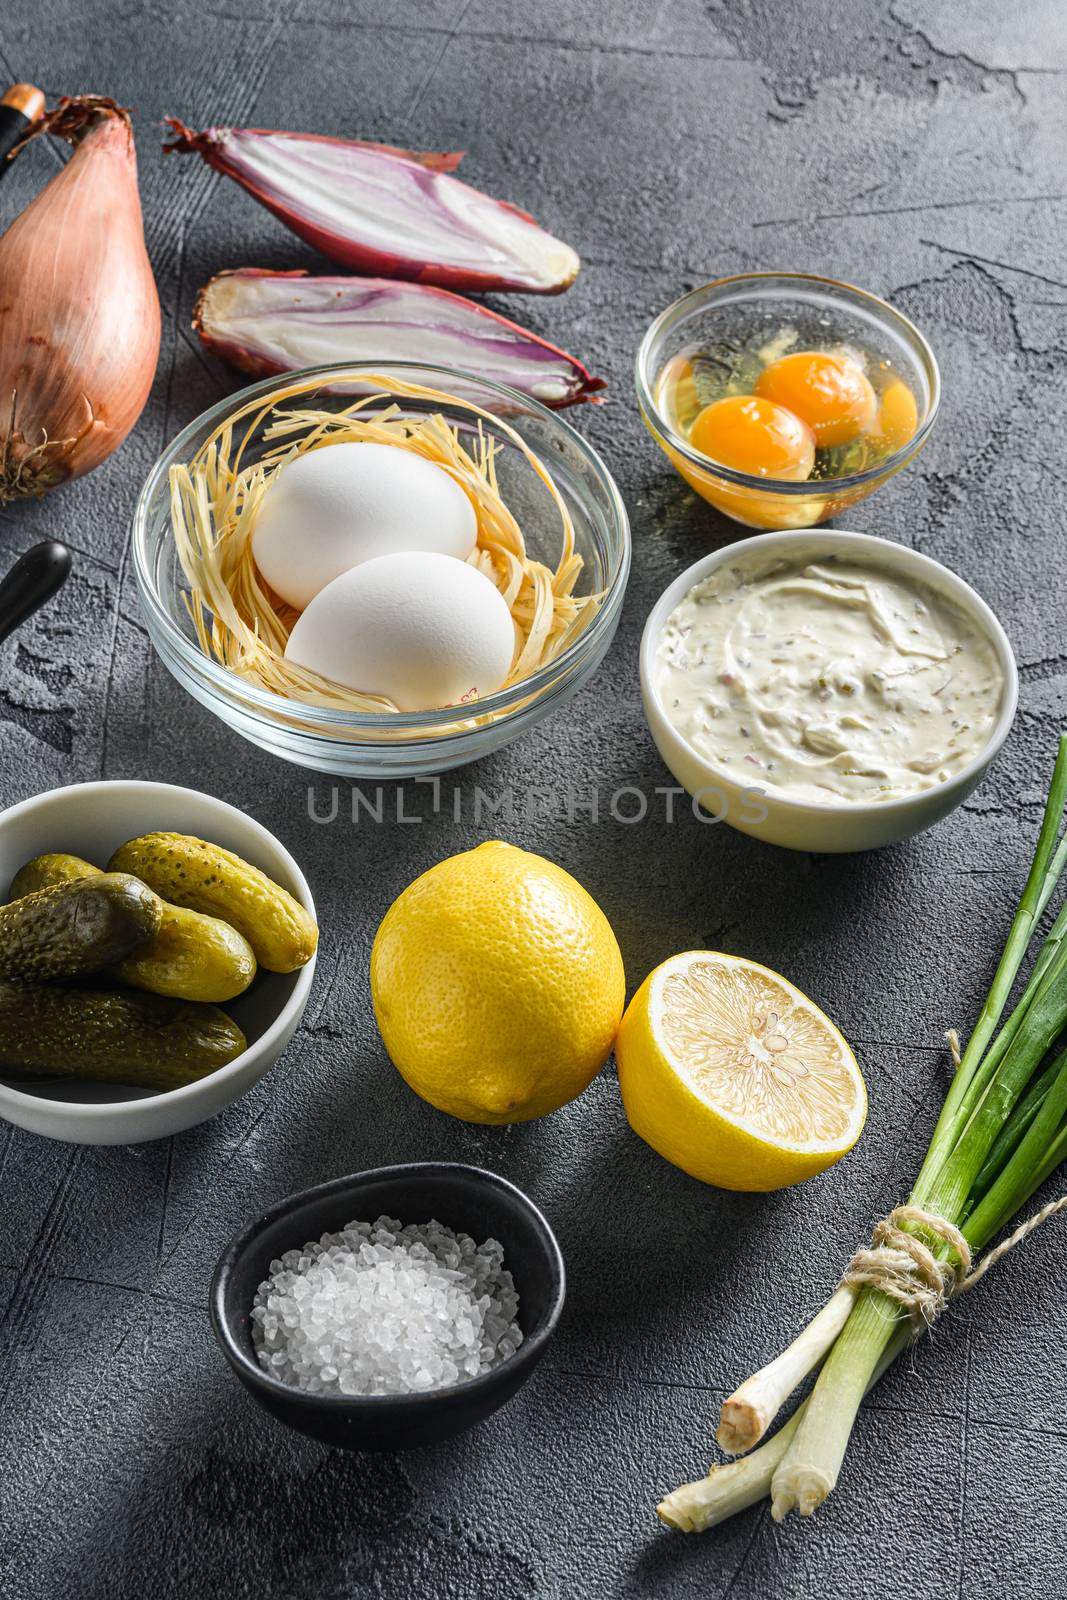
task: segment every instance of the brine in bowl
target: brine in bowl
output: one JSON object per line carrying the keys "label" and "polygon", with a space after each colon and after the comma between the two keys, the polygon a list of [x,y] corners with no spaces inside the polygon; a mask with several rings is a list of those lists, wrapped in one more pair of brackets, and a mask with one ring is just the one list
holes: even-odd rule
{"label": "brine in bowl", "polygon": [[635,361],[639,408],[652,436],[690,487],[732,520],[759,530],[801,529],[818,525],[863,500],[913,460],[929,438],[940,404],[940,380],[936,359],[925,337],[901,312],[878,297],[847,284],[806,274],[756,273],[715,280],[681,297],[653,320]]}
{"label": "brine in bowl", "polygon": [[[572,696],[594,673],[614,636],[629,570],[630,538],[627,515],[613,479],[597,454],[566,421],[518,392],[446,367],[373,363],[312,369],[250,386],[211,408],[180,433],[154,466],[140,497],[133,530],[134,567],[149,635],[164,664],[193,696],[249,741],[301,766],[345,776],[395,778],[437,773],[481,757],[518,736]],[[245,482],[271,478],[287,448],[319,449],[347,439],[348,419],[355,414],[363,428],[442,428],[486,478],[522,538],[520,543],[496,526],[486,539],[479,506],[477,563],[507,598],[517,634],[512,669],[498,687],[427,708],[400,710],[374,691],[364,696],[282,659],[301,616],[268,591],[235,528],[243,514],[253,533],[256,509]],[[383,652],[391,645],[386,609]],[[189,563],[190,534],[198,565]]]}

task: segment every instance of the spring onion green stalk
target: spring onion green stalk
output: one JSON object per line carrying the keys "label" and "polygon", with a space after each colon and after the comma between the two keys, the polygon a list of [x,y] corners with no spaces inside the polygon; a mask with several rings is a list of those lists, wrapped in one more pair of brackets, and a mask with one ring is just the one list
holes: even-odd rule
{"label": "spring onion green stalk", "polygon": [[968,1228],[977,1236],[987,1236],[991,1222],[1002,1216],[1012,1216],[1029,1196],[1032,1175],[1061,1129],[1067,1110],[1067,1050],[1063,1050],[1054,1063],[1055,1077],[1030,1126],[1022,1137],[1015,1152],[968,1219]]}
{"label": "spring onion green stalk", "polygon": [[[1067,865],[1067,836],[1057,845],[1067,794],[1067,737],[1061,739],[1033,863],[987,997],[951,1085],[909,1203],[959,1230],[971,1251],[983,1248],[1008,1223],[1067,1155],[1067,908],[1061,911],[1039,950],[1023,995],[1000,1025],[1034,933]],[[726,1450],[742,1451],[757,1443],[785,1399],[807,1374],[822,1365],[812,1394],[774,1438],[754,1454],[668,1496],[659,1510],[663,1519],[690,1530],[710,1526],[769,1492],[777,1521],[793,1509],[809,1516],[834,1488],[861,1399],[908,1340],[907,1310],[877,1287],[843,1284],[798,1339],[724,1402],[719,1438]],[[939,1261],[962,1272],[948,1231],[906,1222]],[[1058,1040],[1061,1052],[1046,1066],[1046,1055]]]}
{"label": "spring onion green stalk", "polygon": [[1024,959],[1035,926],[1054,889],[1064,863],[1063,852],[1054,849],[1067,796],[1067,738],[1061,737],[1054,771],[1032,866],[991,986],[957,1072],[948,1093],[915,1187],[919,1190],[938,1169],[953,1146],[960,1130],[959,1120],[970,1087],[979,1074],[982,1059],[993,1036]]}
{"label": "spring onion green stalk", "polygon": [[1017,1106],[997,1137],[975,1183],[974,1190],[975,1204],[990,1189],[1032,1122],[1057,1076],[1058,1059],[1052,1063],[1032,1086]]}
{"label": "spring onion green stalk", "polygon": [[[1067,928],[1067,903],[1064,904],[1039,952],[1023,995],[997,1034],[981,1062],[980,1072],[976,1072],[960,1100],[959,1119],[970,1114],[985,1086],[993,1075],[1016,1034],[1047,970],[1060,951]],[[1051,863],[1034,919],[1035,925],[1039,920],[1067,861],[1067,837],[1064,838]]]}

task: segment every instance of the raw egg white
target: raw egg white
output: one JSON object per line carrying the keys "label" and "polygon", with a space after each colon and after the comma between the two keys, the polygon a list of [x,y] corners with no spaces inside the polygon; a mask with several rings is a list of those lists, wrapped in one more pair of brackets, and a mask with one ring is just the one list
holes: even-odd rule
{"label": "raw egg white", "polygon": [[252,541],[253,557],[263,578],[284,601],[302,611],[329,582],[363,562],[389,553],[424,550],[465,561],[478,540],[476,514],[469,496],[444,469],[404,448],[369,442],[346,442],[328,445],[299,456],[281,468],[263,496]]}
{"label": "raw egg white", "polygon": [[295,624],[286,647],[285,658],[351,689],[387,698],[405,713],[437,708],[483,697],[501,686],[510,668],[515,645],[515,630],[507,604],[493,583],[474,567],[444,554],[411,551],[380,556],[341,574],[318,593]]}

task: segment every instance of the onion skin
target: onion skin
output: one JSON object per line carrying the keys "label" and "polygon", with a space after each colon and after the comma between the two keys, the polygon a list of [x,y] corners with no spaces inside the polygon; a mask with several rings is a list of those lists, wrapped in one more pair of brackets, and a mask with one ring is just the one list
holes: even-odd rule
{"label": "onion skin", "polygon": [[263,377],[331,362],[406,361],[418,349],[420,360],[459,368],[476,376],[506,384],[554,409],[596,398],[604,383],[573,357],[518,324],[456,294],[434,287],[372,278],[336,277],[243,268],[215,275],[199,293],[192,323],[206,349],[253,377]]}
{"label": "onion skin", "polygon": [[74,155],[0,238],[0,501],[41,494],[98,466],[122,443],[142,412],[156,371],[160,339],[160,305],[144,239],[132,129],[128,112],[102,96],[66,99],[32,126],[28,139],[48,131],[73,144]]}
{"label": "onion skin", "polygon": [[[349,271],[461,290],[558,293],[571,286],[580,268],[579,256],[568,246],[545,231],[525,211],[480,192],[451,175],[461,155],[416,153],[372,142],[263,129],[212,127],[199,134],[170,116],[166,119],[176,136],[165,151],[198,154],[216,170],[237,182],[294,233]],[[395,249],[390,244],[398,236],[408,243]]]}

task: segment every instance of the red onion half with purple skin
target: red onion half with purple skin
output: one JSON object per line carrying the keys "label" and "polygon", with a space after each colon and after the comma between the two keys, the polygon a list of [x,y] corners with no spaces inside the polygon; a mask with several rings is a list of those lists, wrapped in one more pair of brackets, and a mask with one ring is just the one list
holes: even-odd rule
{"label": "red onion half with purple skin", "polygon": [[450,175],[461,154],[422,154],[368,142],[271,130],[212,127],[198,134],[173,117],[167,120],[177,137],[166,150],[198,154],[218,171],[235,180],[303,240],[349,270],[464,290],[558,293],[575,281],[581,262],[573,249],[541,228],[528,214],[473,188]]}
{"label": "red onion half with purple skin", "polygon": [[453,293],[432,287],[371,278],[319,276],[244,268],[214,276],[200,293],[192,323],[206,348],[246,373],[258,377],[340,362],[417,362],[458,368],[474,376],[505,384],[549,407],[560,408],[595,397],[605,384],[570,355],[513,322]]}

